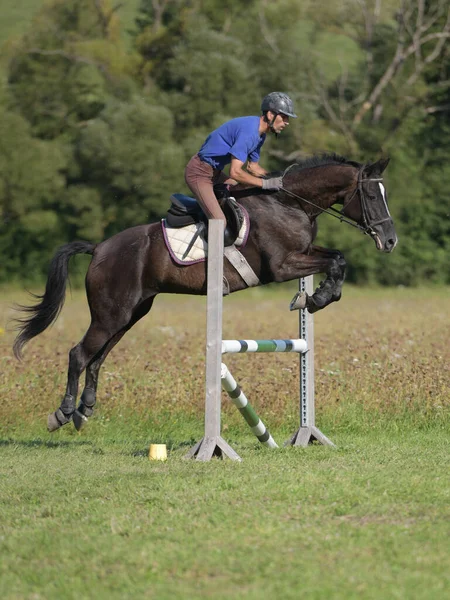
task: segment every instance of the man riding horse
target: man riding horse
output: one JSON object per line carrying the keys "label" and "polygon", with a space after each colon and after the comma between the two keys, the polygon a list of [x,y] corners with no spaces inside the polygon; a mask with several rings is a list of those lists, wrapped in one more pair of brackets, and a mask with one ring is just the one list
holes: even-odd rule
{"label": "man riding horse", "polygon": [[[346,261],[339,250],[316,246],[317,218],[323,214],[331,215],[370,236],[379,251],[390,253],[398,243],[395,228],[389,211],[383,175],[389,159],[380,159],[373,163],[359,163],[334,154],[316,156],[297,162],[275,176],[266,173],[258,164],[260,150],[268,130],[279,134],[294,115],[292,100],[283,93],[275,92],[263,98],[261,117],[243,117],[229,121],[211,134],[186,167],[186,180],[208,218],[224,218],[213,191],[213,183],[227,180],[221,169],[231,162],[230,176],[236,181],[251,188],[235,200],[246,212],[252,225],[239,251],[252,269],[259,285],[289,281],[320,273],[326,277],[312,295],[295,296],[290,309],[305,309],[315,312],[340,299],[346,271]],[[66,391],[59,408],[48,416],[48,430],[55,431],[72,420],[78,430],[93,413],[96,400],[99,371],[108,354],[126,333],[151,310],[155,298],[160,294],[207,294],[207,274],[203,259],[181,266],[168,250],[162,221],[129,228],[101,242],[73,241],[59,248],[51,261],[45,292],[34,306],[23,307],[26,316],[19,320],[19,333],[14,344],[15,356],[20,357],[25,344],[52,324],[58,316],[64,303],[69,259],[76,254],[91,254],[92,258],[86,277],[86,291],[92,321],[82,340],[70,350]],[[224,264],[224,273],[230,293],[245,289],[250,285],[230,262]],[[77,408],[79,378],[86,371],[85,385]],[[260,189],[272,191],[261,201]]]}
{"label": "man riding horse", "polygon": [[[207,217],[227,221],[218,203],[213,187],[217,182],[234,185],[238,183],[277,192],[282,186],[282,177],[263,178],[268,172],[259,165],[260,151],[265,141],[267,132],[271,131],[277,135],[289,124],[290,118],[296,118],[291,98],[283,92],[273,92],[264,97],[261,106],[262,116],[250,116],[235,118],[225,123],[211,133],[204,142],[199,152],[191,158],[185,169],[185,180]],[[230,173],[229,177],[223,173],[223,168],[230,163]],[[243,169],[247,162],[246,170]]]}

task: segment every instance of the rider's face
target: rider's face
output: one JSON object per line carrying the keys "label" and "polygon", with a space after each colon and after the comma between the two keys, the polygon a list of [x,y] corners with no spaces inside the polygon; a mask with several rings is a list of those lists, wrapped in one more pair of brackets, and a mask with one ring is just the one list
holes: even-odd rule
{"label": "rider's face", "polygon": [[274,132],[278,134],[279,133],[289,124],[289,116],[288,116],[281,113],[276,116],[276,117],[273,123],[273,128]]}

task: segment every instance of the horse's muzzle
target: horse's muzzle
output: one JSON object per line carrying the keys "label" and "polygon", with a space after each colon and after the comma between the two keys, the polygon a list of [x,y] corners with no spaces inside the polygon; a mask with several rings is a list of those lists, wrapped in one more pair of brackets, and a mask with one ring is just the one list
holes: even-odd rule
{"label": "horse's muzzle", "polygon": [[387,239],[384,245],[383,251],[387,253],[388,253],[392,252],[397,244],[398,240],[397,236],[393,237],[395,238],[391,238]]}
{"label": "horse's muzzle", "polygon": [[393,221],[390,219],[371,227],[369,234],[374,240],[378,250],[387,253],[391,253],[397,244],[398,240],[395,230]]}

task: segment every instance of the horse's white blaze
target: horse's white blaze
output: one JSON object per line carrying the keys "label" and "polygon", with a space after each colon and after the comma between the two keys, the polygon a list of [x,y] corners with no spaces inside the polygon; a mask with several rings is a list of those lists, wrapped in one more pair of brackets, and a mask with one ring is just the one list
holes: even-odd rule
{"label": "horse's white blaze", "polygon": [[383,199],[386,209],[388,215],[391,216],[389,211],[386,199],[386,194],[384,185],[380,182],[379,181],[379,185],[380,189]]}

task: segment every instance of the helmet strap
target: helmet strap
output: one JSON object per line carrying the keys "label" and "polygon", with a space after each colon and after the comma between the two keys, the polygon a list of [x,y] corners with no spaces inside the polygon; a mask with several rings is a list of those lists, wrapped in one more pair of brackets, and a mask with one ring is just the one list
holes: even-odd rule
{"label": "helmet strap", "polygon": [[268,124],[270,131],[276,135],[277,136],[278,134],[274,131],[273,126],[276,119],[279,113],[272,113],[274,114],[273,118],[269,121],[268,116],[267,118],[267,113],[268,112],[264,113],[264,119],[267,124]]}

